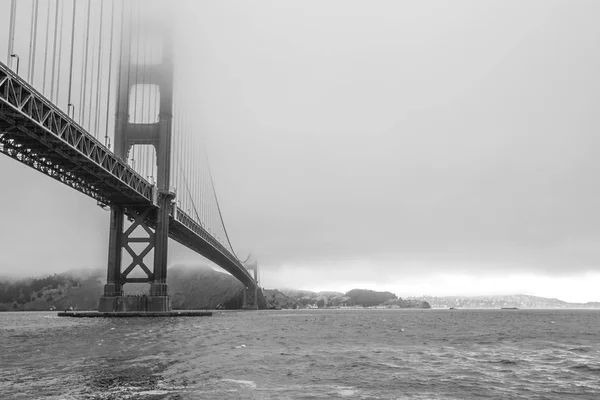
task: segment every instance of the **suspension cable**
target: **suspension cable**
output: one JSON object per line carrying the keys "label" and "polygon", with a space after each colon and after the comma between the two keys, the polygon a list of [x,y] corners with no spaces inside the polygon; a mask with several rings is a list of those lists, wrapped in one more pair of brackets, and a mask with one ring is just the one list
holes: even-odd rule
{"label": "suspension cable", "polygon": [[91,127],[93,118],[92,113],[92,106],[94,102],[94,79],[96,62],[96,53],[94,50],[96,47],[96,33],[94,28],[93,30],[93,20],[90,28],[92,33],[90,34],[92,35],[90,43],[91,63],[90,77],[89,84],[89,92],[90,90],[89,98],[84,96],[83,102],[88,105],[87,131],[96,137],[96,133],[91,133]]}
{"label": "suspension cable", "polygon": [[[138,97],[139,67],[140,38],[141,18],[141,7],[138,3],[137,14],[137,34],[135,66],[135,87],[133,107],[134,107],[133,114],[133,122],[136,123],[137,121],[137,110],[138,106],[137,101]],[[134,147],[133,145],[131,163],[132,161],[132,168],[136,169],[135,168],[136,154],[140,155],[135,145]]]}
{"label": "suspension cable", "polygon": [[[67,108],[73,105],[71,101],[72,95],[72,83],[73,61],[74,46],[75,36],[75,28],[76,6],[76,0],[73,0],[73,6],[72,29],[71,39],[70,62],[69,76],[68,93],[68,103]],[[73,119],[74,117],[74,111],[73,113]],[[67,111],[68,113],[68,108]]]}
{"label": "suspension cable", "polygon": [[217,194],[215,188],[213,179],[207,154],[205,152],[205,154],[207,161],[207,168],[210,179],[210,181],[212,188],[216,204],[219,217],[228,243],[232,252],[236,258],[237,259],[238,258],[234,251],[224,222],[220,207],[218,200]]}
{"label": "suspension cable", "polygon": [[37,0],[32,0],[31,18],[30,35],[29,46],[28,69],[28,73],[27,78],[30,83],[32,83],[32,62],[34,58],[34,54],[35,52],[34,47],[36,31],[37,9]]}
{"label": "suspension cable", "polygon": [[[196,207],[192,198],[191,198],[189,185],[188,182],[185,177],[185,174],[182,170],[182,175],[184,185],[185,184],[187,191],[188,198],[190,199],[192,208],[195,214],[197,219],[199,220],[200,217],[199,216]],[[207,231],[209,230],[204,229]]]}
{"label": "suspension cable", "polygon": [[12,60],[14,52],[15,26],[16,12],[16,8],[17,4],[16,0],[11,0],[10,20],[9,27],[9,34],[8,36],[9,40],[8,44],[7,65],[12,69]]}
{"label": "suspension cable", "polygon": [[48,39],[49,35],[50,15],[50,0],[47,0],[46,21],[46,30],[44,48],[44,63],[43,74],[42,89],[42,93],[45,93],[46,87],[47,64],[48,52]]}
{"label": "suspension cable", "polygon": [[[144,43],[142,51],[143,55],[142,85],[141,108],[141,118],[140,120],[142,124],[146,123],[145,119],[146,115],[145,111],[146,95],[146,71],[147,67],[146,63],[147,59],[147,35],[148,34],[144,33],[143,43]],[[141,160],[140,169],[143,173],[142,176],[149,178],[148,173],[148,165],[149,155],[148,153],[149,149],[147,145],[140,150],[141,155],[140,156]],[[144,125],[144,128],[147,132],[149,125]],[[138,43],[138,47],[139,45],[142,43]]]}
{"label": "suspension cable", "polygon": [[84,125],[85,115],[85,109],[84,104],[87,93],[87,70],[89,54],[89,36],[90,26],[91,4],[91,0],[88,0],[87,5],[86,29],[85,40],[83,44],[84,59],[82,65],[82,84],[80,92],[80,102],[79,106],[80,112],[79,122],[82,127]]}
{"label": "suspension cable", "polygon": [[101,92],[100,88],[102,72],[102,49],[103,15],[104,7],[101,1],[100,6],[100,13],[98,51],[98,67],[97,71],[96,94],[96,103],[95,118],[94,135],[96,138],[99,133],[100,109],[99,111],[100,104]]}
{"label": "suspension cable", "polygon": [[[56,0],[55,7],[54,30],[53,52],[52,67],[51,75],[50,92],[50,97],[51,101],[54,101],[54,90],[55,80],[56,60],[57,40],[58,30],[58,26],[59,8],[60,0]],[[62,40],[62,35],[61,38]]]}
{"label": "suspension cable", "polygon": [[112,83],[111,79],[112,77],[112,65],[113,47],[114,25],[114,8],[115,0],[112,0],[111,5],[111,18],[110,31],[109,58],[108,83],[108,85],[106,115],[105,140],[104,144],[108,147],[108,132],[110,103],[110,99]]}
{"label": "suspension cable", "polygon": [[60,98],[60,77],[61,73],[60,72],[62,57],[62,53],[63,31],[64,13],[65,1],[58,0],[60,3],[60,39],[58,42],[58,73],[56,76],[56,98],[54,101],[57,105]]}
{"label": "suspension cable", "polygon": [[[158,122],[156,119],[156,114],[157,86],[153,84],[150,86],[149,93],[150,91],[148,106],[148,122],[153,124]],[[148,172],[150,177],[154,180],[155,160],[155,145],[150,147],[148,157]],[[150,63],[151,67],[150,82],[154,82],[155,72],[156,71],[154,57],[154,47],[151,42],[150,51]],[[170,157],[170,171],[174,170],[173,157]],[[173,126],[173,117],[171,120],[171,143],[172,145]],[[171,179],[170,175],[168,178],[170,187],[172,184]],[[171,148],[171,153],[173,149]]]}
{"label": "suspension cable", "polygon": [[[132,54],[133,34],[132,36],[134,18],[133,17],[134,10],[133,5],[133,1],[129,1],[129,20],[127,26],[128,41],[127,42],[127,83],[126,87],[127,87],[126,103],[125,107],[126,111],[125,117],[127,123],[129,120],[131,110],[129,109],[131,102],[131,72]],[[128,147],[124,149],[124,160],[127,164],[129,161],[129,153],[130,149]],[[125,8],[125,2],[123,2],[123,11]],[[121,101],[120,96],[117,96],[118,101]],[[125,29],[123,23],[121,28]],[[119,88],[121,84],[119,80]]]}
{"label": "suspension cable", "polygon": [[34,24],[33,31],[34,29],[33,36],[33,46],[32,53],[31,72],[30,84],[34,85],[35,73],[36,50],[37,48],[37,28],[38,24],[39,4],[39,0],[35,0]]}

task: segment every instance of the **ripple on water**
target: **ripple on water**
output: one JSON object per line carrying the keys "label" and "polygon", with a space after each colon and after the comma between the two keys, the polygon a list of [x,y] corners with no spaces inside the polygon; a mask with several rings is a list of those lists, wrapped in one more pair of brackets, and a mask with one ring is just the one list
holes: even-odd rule
{"label": "ripple on water", "polygon": [[104,320],[60,319],[49,313],[0,313],[0,392],[4,399],[30,398],[121,399],[215,398],[224,399],[348,398],[367,399],[454,399],[501,398],[528,399],[600,398],[600,354],[596,347],[600,340],[600,311],[526,311],[515,313],[465,310],[459,313],[431,310],[414,311],[392,310],[316,310],[303,311],[216,313],[213,318]]}

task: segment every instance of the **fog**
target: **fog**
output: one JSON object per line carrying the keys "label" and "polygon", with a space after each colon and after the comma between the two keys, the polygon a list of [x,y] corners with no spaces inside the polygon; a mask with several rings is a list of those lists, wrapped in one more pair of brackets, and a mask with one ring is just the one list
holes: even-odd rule
{"label": "fog", "polygon": [[[597,109],[600,99],[600,27],[597,23],[600,3],[593,1],[325,1],[178,2],[175,14],[177,80],[188,88],[186,109],[193,110],[194,125],[205,143],[229,235],[240,258],[250,253],[260,262],[263,286],[340,290],[362,287],[395,291],[398,295],[441,294],[530,293],[578,301],[600,300],[594,290],[600,282],[600,191],[595,179],[600,166]],[[107,257],[108,215],[89,199],[5,157],[0,157],[0,230],[2,274],[42,274],[74,268],[104,266]],[[170,262],[205,263],[204,259],[172,244]],[[7,29],[1,29],[0,44],[6,47]]]}

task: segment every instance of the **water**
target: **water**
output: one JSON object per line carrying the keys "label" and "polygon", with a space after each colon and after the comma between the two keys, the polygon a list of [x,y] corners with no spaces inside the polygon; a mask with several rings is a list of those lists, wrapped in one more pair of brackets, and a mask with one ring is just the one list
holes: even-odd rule
{"label": "water", "polygon": [[600,399],[600,311],[451,310],[291,310],[286,311],[234,312],[215,313],[214,317],[149,319],[82,319],[58,318],[55,313],[0,313],[0,399],[377,399],[535,399]]}

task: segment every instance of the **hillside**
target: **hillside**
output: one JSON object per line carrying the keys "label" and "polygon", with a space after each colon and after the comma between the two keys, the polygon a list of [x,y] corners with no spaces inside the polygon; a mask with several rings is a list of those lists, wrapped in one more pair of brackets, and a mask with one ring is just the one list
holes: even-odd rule
{"label": "hillside", "polygon": [[514,307],[526,309],[573,309],[600,308],[600,302],[578,303],[570,303],[554,298],[548,298],[526,295],[497,295],[493,296],[477,296],[473,297],[457,296],[446,296],[442,297],[428,296],[415,297],[411,299],[422,301],[427,301],[434,308],[448,308],[452,307],[457,308],[484,309],[496,309],[504,307]]}
{"label": "hillside", "polygon": [[[578,303],[570,303],[557,299],[526,295],[482,296],[471,297],[463,296],[426,296],[401,299],[391,292],[381,292],[359,289],[354,289],[346,293],[328,291],[318,292],[291,289],[271,290],[263,290],[267,302],[260,307],[275,308],[372,307],[395,308],[447,308],[498,309],[504,307],[515,307],[523,309],[579,309],[600,308],[600,302]],[[105,273],[103,269],[89,270],[74,270],[41,278],[16,280],[0,280],[0,311],[17,310],[62,310],[71,307],[82,310],[95,310],[104,285]],[[243,299],[242,284],[230,275],[214,270],[207,266],[187,266],[177,265],[169,268],[168,281],[173,307],[177,309],[236,309],[242,306]],[[128,293],[135,293],[135,285],[127,285]],[[148,285],[141,285],[146,291]]]}
{"label": "hillside", "polygon": [[397,308],[431,308],[425,301],[409,300],[404,300],[389,292],[380,292],[362,289],[354,289],[346,293],[326,291],[324,292],[314,292],[303,290],[287,289],[283,289],[279,291],[264,291],[271,306],[275,308],[317,308],[330,307],[374,307]]}
{"label": "hillside", "polygon": [[[90,270],[71,271],[42,278],[0,282],[0,311],[15,310],[48,310],[53,309],[62,310],[72,307],[81,310],[92,310],[97,308],[99,298],[102,294],[105,277],[105,270]],[[174,309],[213,309],[217,308],[234,309],[241,308],[243,301],[243,285],[230,275],[216,271],[207,266],[185,266],[177,265],[169,268],[168,279],[169,289],[172,296],[172,304]],[[147,291],[148,285],[129,285],[127,293],[136,294],[139,287]]]}

